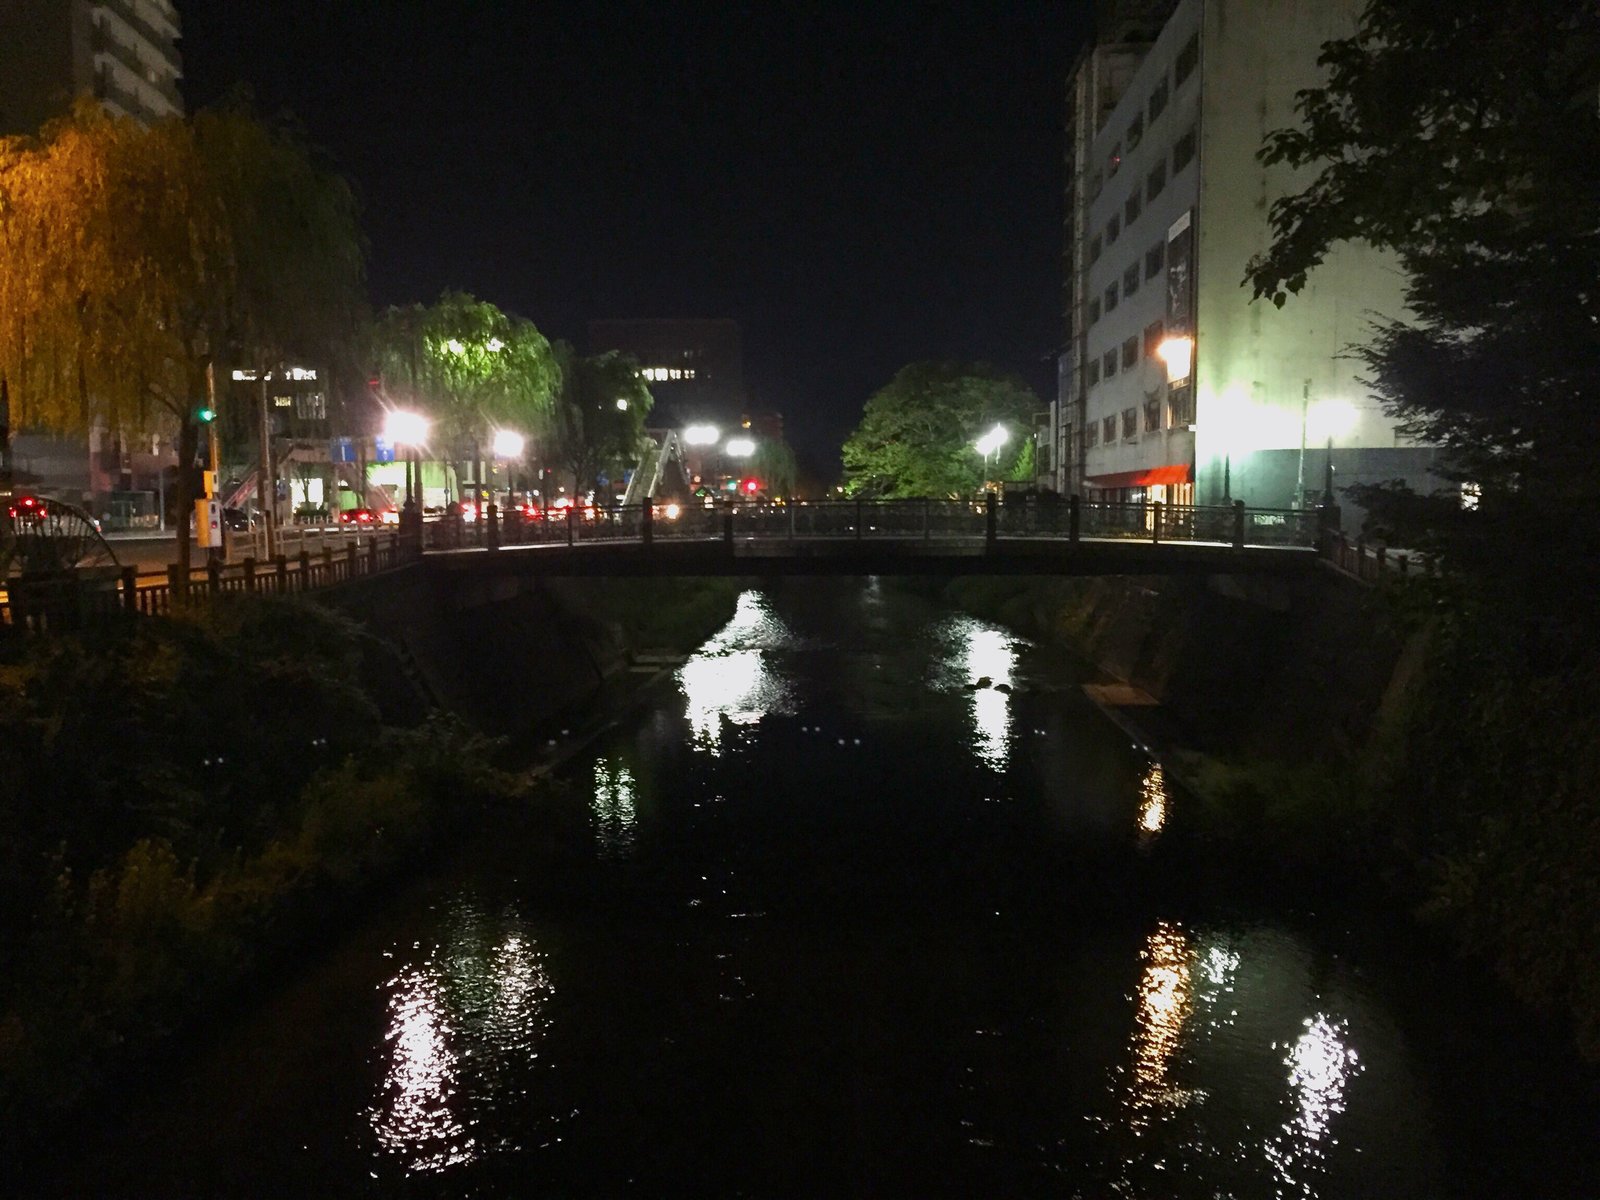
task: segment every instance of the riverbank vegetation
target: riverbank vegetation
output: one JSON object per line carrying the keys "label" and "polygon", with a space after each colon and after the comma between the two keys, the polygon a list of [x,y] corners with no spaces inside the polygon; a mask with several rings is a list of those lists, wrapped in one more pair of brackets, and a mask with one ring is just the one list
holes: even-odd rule
{"label": "riverbank vegetation", "polygon": [[327,908],[411,861],[473,808],[509,794],[512,778],[484,766],[490,747],[465,726],[393,691],[400,674],[387,648],[354,625],[313,606],[243,598],[169,620],[143,620],[74,637],[31,641],[0,670],[0,923],[0,1123],[17,1132],[36,1127],[201,1012],[273,955],[307,935]]}

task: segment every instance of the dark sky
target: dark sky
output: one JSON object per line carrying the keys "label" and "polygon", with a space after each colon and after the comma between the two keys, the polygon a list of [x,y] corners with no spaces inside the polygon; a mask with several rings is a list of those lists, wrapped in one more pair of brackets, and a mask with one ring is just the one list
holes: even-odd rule
{"label": "dark sky", "polygon": [[380,304],[432,299],[445,287],[463,288],[531,319],[547,334],[579,343],[590,317],[729,316],[742,322],[752,406],[778,408],[804,458],[826,462],[858,419],[864,399],[906,362],[925,357],[983,358],[1024,374],[1044,394],[1057,337],[1064,72],[1085,28],[1087,0],[918,5],[862,0],[844,4],[537,3],[532,0],[181,0],[187,99],[198,107],[244,81],[268,114],[287,107],[357,185],[370,241],[372,298]]}

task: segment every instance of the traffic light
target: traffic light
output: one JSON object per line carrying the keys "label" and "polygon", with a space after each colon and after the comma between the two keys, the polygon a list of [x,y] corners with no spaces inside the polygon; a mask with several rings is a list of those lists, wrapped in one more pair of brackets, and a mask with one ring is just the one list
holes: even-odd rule
{"label": "traffic light", "polygon": [[741,484],[742,490],[749,495],[754,495],[759,489],[759,482],[756,478],[750,477],[744,479]]}
{"label": "traffic light", "polygon": [[217,411],[208,405],[203,405],[196,410],[195,416],[198,422],[202,424],[210,424],[217,418]]}

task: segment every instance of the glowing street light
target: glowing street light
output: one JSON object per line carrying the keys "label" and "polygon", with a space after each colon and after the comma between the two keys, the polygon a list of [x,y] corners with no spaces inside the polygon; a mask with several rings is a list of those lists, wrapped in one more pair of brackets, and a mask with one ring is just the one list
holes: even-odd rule
{"label": "glowing street light", "polygon": [[754,452],[755,445],[752,439],[741,437],[728,439],[723,448],[725,453],[731,457],[738,458],[747,457]]}
{"label": "glowing street light", "polygon": [[[408,447],[411,451],[411,457],[405,460],[406,472],[406,507],[415,510],[415,491],[413,485],[413,473],[417,448],[425,444],[429,430],[429,421],[422,414],[401,410],[391,410],[385,417],[383,437],[390,444],[396,447]],[[420,477],[416,482],[420,487]],[[417,471],[420,476],[420,467]]]}
{"label": "glowing street light", "polygon": [[493,439],[493,452],[496,457],[503,460],[513,460],[521,458],[524,452],[526,443],[523,435],[514,431],[501,429],[495,432]]}
{"label": "glowing street light", "polygon": [[977,440],[973,447],[984,457],[985,467],[985,482],[986,488],[990,472],[990,460],[1009,439],[1009,431],[1002,425],[997,423],[992,429]]}
{"label": "glowing street light", "polygon": [[1169,385],[1179,383],[1188,379],[1192,369],[1194,342],[1192,337],[1180,335],[1166,337],[1158,346],[1156,353],[1166,365]]}
{"label": "glowing street light", "polygon": [[446,344],[446,349],[453,355],[460,356],[465,353],[465,348],[462,342],[454,338],[450,338]]}
{"label": "glowing street light", "polygon": [[629,400],[625,397],[619,397],[616,401],[616,408],[620,411],[626,411],[629,407]]}
{"label": "glowing street light", "polygon": [[693,446],[716,444],[721,432],[713,425],[701,424],[688,426],[683,432],[683,440],[685,444]]}

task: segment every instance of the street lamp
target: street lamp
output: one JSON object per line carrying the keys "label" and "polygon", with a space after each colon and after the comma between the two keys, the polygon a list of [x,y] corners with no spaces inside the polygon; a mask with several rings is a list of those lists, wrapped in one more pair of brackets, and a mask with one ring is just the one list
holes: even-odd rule
{"label": "street lamp", "polygon": [[502,429],[494,432],[492,444],[493,453],[497,459],[506,463],[506,475],[508,502],[510,498],[512,479],[511,464],[522,458],[525,450],[526,442],[523,435],[515,431]]}
{"label": "street lamp", "polygon": [[998,422],[992,429],[977,440],[973,447],[984,457],[985,467],[985,490],[988,488],[990,468],[990,457],[997,454],[999,450],[1009,439],[1009,432]]}
{"label": "street lamp", "polygon": [[747,457],[754,452],[755,446],[752,439],[743,437],[728,439],[723,448],[725,453],[730,457],[739,458]]}
{"label": "street lamp", "polygon": [[[404,460],[406,468],[406,507],[415,508],[416,500],[412,478],[416,450],[426,444],[430,424],[426,417],[418,413],[401,410],[392,410],[386,414],[383,435],[385,440],[396,447],[407,447],[412,451],[410,459]],[[417,465],[417,486],[420,490],[420,466]]]}
{"label": "street lamp", "polygon": [[683,440],[686,445],[695,446],[715,444],[721,433],[714,425],[699,424],[689,426],[683,430]]}

